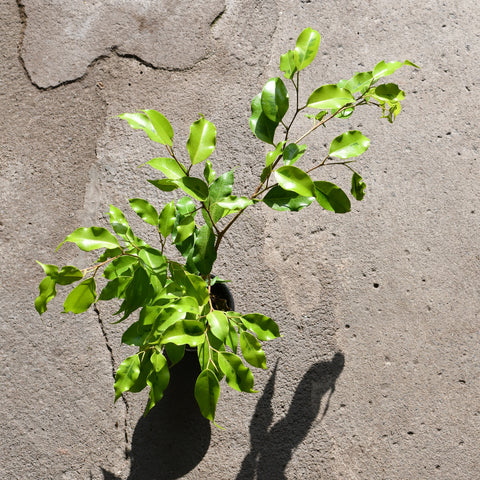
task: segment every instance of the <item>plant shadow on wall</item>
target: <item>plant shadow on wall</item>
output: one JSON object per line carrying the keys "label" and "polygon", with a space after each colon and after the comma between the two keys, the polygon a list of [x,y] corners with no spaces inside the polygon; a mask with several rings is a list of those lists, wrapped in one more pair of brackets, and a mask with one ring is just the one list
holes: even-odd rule
{"label": "plant shadow on wall", "polygon": [[[142,416],[136,426],[133,436],[130,455],[131,465],[128,480],[171,480],[181,478],[199,464],[208,450],[211,436],[211,423],[201,415],[199,408],[192,394],[197,376],[201,372],[195,352],[188,352],[182,361],[171,369],[171,381],[162,399],[150,412],[147,416]],[[103,469],[104,480],[122,480],[113,474]]]}
{"label": "plant shadow on wall", "polygon": [[302,378],[295,392],[293,399],[286,416],[272,426],[273,414],[272,401],[274,393],[275,379],[278,362],[257,405],[250,427],[251,447],[250,451],[246,456],[236,480],[267,480],[272,479],[279,480],[286,479],[285,470],[292,457],[293,451],[304,440],[318,415],[323,397],[329,392],[320,422],[328,411],[330,399],[335,389],[335,384],[344,367],[344,355],[340,352],[335,354],[331,361],[319,362],[313,365]]}

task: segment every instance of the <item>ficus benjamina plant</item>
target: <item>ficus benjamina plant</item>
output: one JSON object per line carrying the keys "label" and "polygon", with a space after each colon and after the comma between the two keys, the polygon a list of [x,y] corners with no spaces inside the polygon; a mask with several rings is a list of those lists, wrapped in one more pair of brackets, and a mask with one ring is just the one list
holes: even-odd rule
{"label": "ficus benjamina plant", "polygon": [[[196,380],[194,394],[203,417],[214,421],[221,380],[240,392],[254,392],[254,379],[250,366],[266,369],[266,358],[260,342],[277,339],[281,333],[274,320],[261,313],[238,313],[223,299],[214,294],[214,283],[221,281],[211,273],[223,238],[243,213],[262,204],[277,211],[298,211],[316,202],[328,212],[345,213],[352,207],[349,197],[343,190],[320,175],[333,165],[351,172],[351,196],[358,201],[363,199],[366,186],[353,164],[369,147],[371,141],[358,130],[347,131],[332,139],[328,150],[314,164],[304,140],[321,127],[351,117],[359,107],[377,107],[388,122],[393,122],[400,112],[405,93],[394,83],[378,83],[405,65],[419,68],[410,61],[379,62],[372,70],[356,73],[349,79],[315,88],[304,105],[300,104],[300,74],[314,59],[319,49],[320,33],[308,27],[298,37],[295,48],[280,56],[280,68],[284,76],[269,79],[251,103],[250,128],[255,136],[270,147],[262,166],[259,162],[259,179],[249,195],[233,195],[234,170],[217,174],[210,159],[216,147],[216,127],[202,115],[191,125],[185,154],[179,154],[174,146],[174,131],[167,117],[152,109],[118,115],[133,128],[143,130],[153,142],[164,146],[165,156],[153,158],[144,164],[163,174],[162,178],[147,181],[165,193],[180,189],[185,195],[158,208],[142,198],[128,200],[134,212],[158,233],[158,244],[152,247],[133,232],[124,213],[111,204],[109,214],[112,231],[97,226],[78,228],[61,243],[72,242],[84,251],[101,250],[101,254],[93,265],[82,268],[39,263],[46,275],[39,285],[40,294],[35,301],[35,308],[41,316],[47,309],[47,303],[55,297],[57,285],[77,284],[64,300],[64,312],[81,313],[97,302],[115,300],[118,304],[118,322],[129,322],[121,342],[138,348],[137,352],[127,358],[119,365],[114,381],[115,401],[126,392],[139,392],[148,386],[150,390],[145,414],[161,399],[170,380],[170,368],[182,360],[186,348],[196,349],[201,372]],[[294,122],[299,122],[305,110],[304,133],[295,139],[290,136]],[[172,243],[184,258],[183,264],[168,258],[165,249]],[[104,287],[97,294],[96,279],[102,271]],[[302,160],[310,157],[309,169],[301,168]],[[287,85],[293,93],[292,101]]]}

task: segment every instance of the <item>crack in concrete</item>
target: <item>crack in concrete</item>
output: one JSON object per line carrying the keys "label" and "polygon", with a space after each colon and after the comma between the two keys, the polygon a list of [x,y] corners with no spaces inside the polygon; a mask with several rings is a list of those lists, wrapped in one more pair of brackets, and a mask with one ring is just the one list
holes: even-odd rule
{"label": "crack in concrete", "polygon": [[[145,67],[155,70],[170,72],[186,72],[194,69],[197,65],[210,58],[213,53],[213,49],[208,49],[202,57],[195,61],[190,65],[183,67],[157,66],[145,60],[138,55],[133,53],[122,53],[118,51],[119,47],[116,45],[111,46],[108,53],[102,54],[96,57],[87,65],[83,74],[72,79],[62,81],[55,85],[50,85],[46,87],[42,87],[35,82],[27,68],[23,58],[22,51],[24,42],[28,16],[27,17],[25,6],[21,0],[16,0],[17,5],[22,26],[20,33],[20,39],[18,43],[17,50],[18,58],[28,79],[31,84],[41,91],[47,91],[59,88],[82,80],[88,75],[90,71],[99,61],[111,58],[111,55],[114,54],[121,58],[130,58],[135,60]],[[216,24],[226,11],[226,5],[210,24],[210,29]]]}
{"label": "crack in concrete", "polygon": [[[102,319],[101,314],[96,303],[95,302],[93,308],[97,316],[98,323],[100,327],[105,343],[105,345],[110,355],[112,374],[114,381],[116,372],[114,355],[113,354],[113,350],[110,344],[106,330]],[[128,421],[129,405],[125,395],[121,395],[125,410],[124,425],[125,452],[125,459],[129,458],[130,451],[129,447],[128,426]]]}

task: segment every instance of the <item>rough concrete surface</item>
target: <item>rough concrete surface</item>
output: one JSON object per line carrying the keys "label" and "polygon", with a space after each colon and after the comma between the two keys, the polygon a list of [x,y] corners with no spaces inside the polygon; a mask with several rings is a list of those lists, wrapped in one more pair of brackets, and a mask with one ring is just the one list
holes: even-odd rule
{"label": "rough concrete surface", "polygon": [[[480,473],[479,296],[480,287],[478,133],[480,6],[476,0],[370,1],[202,0],[198,1],[98,0],[0,0],[0,131],[2,146],[0,161],[0,328],[1,334],[0,479],[184,479],[475,480]],[[119,327],[110,324],[111,309],[106,305],[80,316],[60,315],[61,301],[53,302],[41,321],[32,306],[42,274],[34,259],[57,264],[86,264],[90,257],[67,245],[55,255],[54,248],[79,225],[105,225],[109,203],[126,208],[128,198],[139,196],[158,203],[167,200],[145,182],[149,172],[135,167],[160,153],[149,140],[114,117],[119,113],[155,107],[172,121],[179,145],[187,139],[189,126],[201,112],[218,126],[216,159],[223,171],[236,167],[237,191],[246,193],[260,171],[266,150],[248,131],[249,102],[271,76],[277,75],[279,55],[291,47],[301,30],[309,25],[323,34],[319,56],[302,78],[304,96],[316,87],[373,67],[379,60],[410,60],[422,66],[422,70],[402,69],[394,77],[407,93],[403,111],[392,126],[369,110],[310,139],[310,152],[321,151],[340,129],[358,128],[373,141],[359,168],[368,185],[367,197],[347,215],[334,215],[313,206],[297,214],[285,214],[262,208],[240,220],[222,249],[216,272],[231,279],[238,311],[263,311],[278,320],[284,337],[266,346],[270,369],[256,373],[258,395],[245,395],[224,389],[216,415],[222,431],[197,416],[188,393],[190,385],[179,370],[176,386],[147,418],[141,419],[145,395],[130,395],[113,406],[112,371],[131,349],[120,345]],[[348,188],[343,172],[333,170],[331,179]]]}

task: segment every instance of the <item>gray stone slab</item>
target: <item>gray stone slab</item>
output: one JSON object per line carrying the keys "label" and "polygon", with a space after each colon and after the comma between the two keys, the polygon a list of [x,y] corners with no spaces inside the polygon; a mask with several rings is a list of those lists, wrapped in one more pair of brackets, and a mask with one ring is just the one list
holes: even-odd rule
{"label": "gray stone slab", "polygon": [[[324,479],[474,479],[479,471],[479,310],[479,203],[477,110],[480,7],[473,0],[412,2],[308,1],[96,2],[0,1],[0,90],[2,154],[0,158],[0,340],[2,401],[0,405],[0,479],[39,479],[256,478]],[[248,126],[249,102],[269,77],[278,75],[278,59],[307,25],[323,34],[319,57],[302,78],[302,92],[372,67],[380,60],[411,60],[421,65],[421,71],[402,70],[394,77],[407,93],[404,109],[393,126],[379,120],[375,110],[362,113],[309,141],[312,160],[338,132],[357,127],[373,141],[359,168],[368,186],[366,199],[346,215],[334,215],[314,207],[292,215],[260,208],[258,216],[246,215],[232,231],[220,254],[217,273],[231,279],[238,310],[269,312],[280,324],[284,338],[266,346],[270,369],[256,375],[259,395],[243,395],[224,389],[216,418],[226,431],[182,415],[189,403],[175,404],[173,393],[151,417],[141,419],[145,396],[132,395],[113,406],[112,371],[131,349],[120,345],[119,328],[109,323],[113,310],[105,305],[79,318],[60,314],[60,301],[40,320],[32,307],[42,272],[34,262],[86,264],[90,258],[67,245],[54,255],[53,250],[77,225],[105,224],[109,203],[127,209],[127,198],[140,195],[158,204],[168,199],[148,186],[149,172],[136,166],[162,153],[139,132],[134,132],[115,117],[122,112],[152,107],[163,112],[173,124],[179,151],[199,111],[218,126],[217,158],[222,172],[235,167],[239,193],[246,193],[263,166],[265,148],[251,136]],[[333,180],[348,189],[348,176],[332,170]]]}

